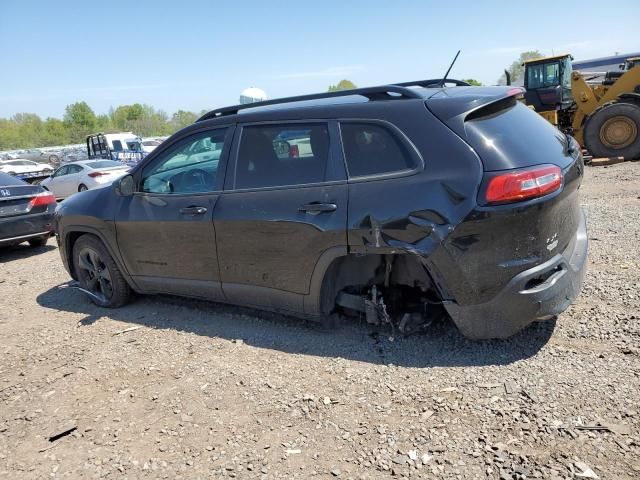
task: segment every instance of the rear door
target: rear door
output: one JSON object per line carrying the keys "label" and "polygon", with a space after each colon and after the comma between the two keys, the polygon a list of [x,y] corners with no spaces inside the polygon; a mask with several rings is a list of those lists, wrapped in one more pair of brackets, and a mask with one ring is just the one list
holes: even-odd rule
{"label": "rear door", "polygon": [[201,297],[215,300],[222,299],[214,228],[212,216],[222,188],[225,161],[233,133],[233,127],[201,130],[176,140],[161,152],[136,175],[138,186],[133,196],[123,198],[116,216],[116,222],[118,245],[127,269],[137,284],[146,291]]}
{"label": "rear door", "polygon": [[311,277],[319,257],[328,249],[338,246],[346,246],[347,188],[344,166],[340,157],[336,122],[310,121],[243,125],[234,146],[235,161],[226,182],[225,191],[217,203],[214,217],[223,288],[226,298],[233,302],[296,311],[302,311],[302,297],[309,293]]}

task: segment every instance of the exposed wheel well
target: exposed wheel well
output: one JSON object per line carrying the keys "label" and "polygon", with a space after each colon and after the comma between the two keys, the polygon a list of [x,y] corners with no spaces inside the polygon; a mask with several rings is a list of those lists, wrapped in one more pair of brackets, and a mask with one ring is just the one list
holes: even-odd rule
{"label": "exposed wheel well", "polygon": [[[371,309],[371,302],[382,301],[388,314],[386,322],[399,323],[406,314],[422,316],[429,316],[429,310],[443,311],[440,298],[436,287],[427,268],[418,256],[410,254],[371,254],[362,256],[350,255],[339,257],[332,262],[325,273],[320,294],[320,305],[322,313],[326,315],[337,311],[353,315],[364,314],[366,309]],[[376,323],[368,312],[367,319],[370,323]]]}

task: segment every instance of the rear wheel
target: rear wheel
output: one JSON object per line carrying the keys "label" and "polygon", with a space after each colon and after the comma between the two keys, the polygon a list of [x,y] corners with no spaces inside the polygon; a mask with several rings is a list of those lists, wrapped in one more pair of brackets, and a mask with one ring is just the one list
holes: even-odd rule
{"label": "rear wheel", "polygon": [[91,235],[84,235],[75,242],[73,249],[73,258],[75,271],[81,287],[85,289],[91,293],[91,300],[97,305],[111,308],[120,307],[129,301],[131,291],[114,261],[104,245],[99,239]]}
{"label": "rear wheel", "polygon": [[35,248],[42,247],[47,243],[49,236],[50,235],[44,235],[46,236],[37,237],[29,240],[28,242],[31,247]]}
{"label": "rear wheel", "polygon": [[87,191],[88,189],[88,187],[83,184],[80,184],[78,188],[79,193],[80,192]]}
{"label": "rear wheel", "polygon": [[585,124],[584,133],[585,146],[594,157],[614,157],[621,156],[627,159],[640,158],[640,107],[631,103],[616,102],[603,107],[590,116]]}

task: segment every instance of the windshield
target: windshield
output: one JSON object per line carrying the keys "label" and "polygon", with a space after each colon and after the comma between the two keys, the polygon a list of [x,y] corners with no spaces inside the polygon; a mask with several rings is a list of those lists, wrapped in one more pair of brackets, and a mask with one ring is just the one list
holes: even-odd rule
{"label": "windshield", "polygon": [[567,57],[562,60],[561,78],[562,92],[562,102],[571,102],[573,99],[572,95],[571,86],[572,64],[571,57]]}
{"label": "windshield", "polygon": [[527,66],[527,84],[526,86],[527,90],[532,90],[542,88],[557,86],[561,84],[560,71],[560,61],[554,61],[556,62],[535,64]]}
{"label": "windshield", "polygon": [[128,150],[136,152],[143,152],[142,147],[140,141],[136,140],[127,140],[126,142],[127,148]]}

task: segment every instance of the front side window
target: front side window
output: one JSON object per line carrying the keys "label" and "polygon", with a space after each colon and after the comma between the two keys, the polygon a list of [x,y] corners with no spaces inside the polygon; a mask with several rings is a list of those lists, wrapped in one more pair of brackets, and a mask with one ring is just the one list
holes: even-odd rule
{"label": "front side window", "polygon": [[63,176],[68,174],[69,172],[68,173],[69,166],[62,166],[64,167],[60,167],[53,175],[53,177],[58,177]]}
{"label": "front side window", "polygon": [[142,177],[141,188],[142,192],[171,194],[202,193],[211,192],[217,189],[217,177],[219,162],[225,143],[227,128],[219,129],[200,132],[178,141],[174,146],[163,152],[156,162],[144,168]]}
{"label": "front side window", "polygon": [[121,151],[124,149],[120,140],[113,140],[112,142],[114,151]]}
{"label": "front side window", "polygon": [[340,126],[344,150],[349,176],[354,177],[377,175],[409,170],[416,168],[416,162],[406,146],[399,138],[397,134],[391,131],[388,127],[378,124],[341,122]]}
{"label": "front side window", "polygon": [[248,126],[243,128],[237,160],[235,187],[239,189],[310,184],[325,181],[329,154],[329,140],[328,125],[324,123],[296,124]]}

